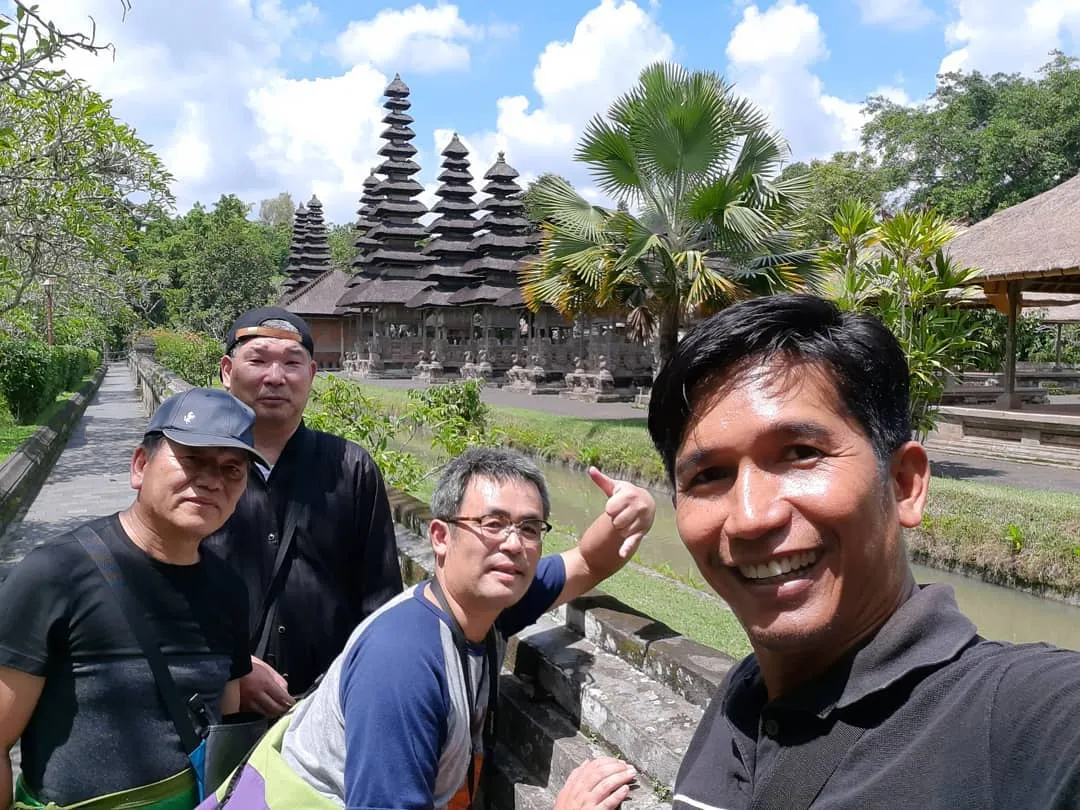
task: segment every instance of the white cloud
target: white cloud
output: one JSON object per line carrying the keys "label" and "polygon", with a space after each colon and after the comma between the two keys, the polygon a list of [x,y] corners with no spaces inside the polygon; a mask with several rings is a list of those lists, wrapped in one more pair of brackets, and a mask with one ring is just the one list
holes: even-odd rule
{"label": "white cloud", "polygon": [[781,0],[764,11],[755,4],[744,8],[741,20],[732,32],[726,51],[729,61],[729,77],[736,82],[736,91],[750,98],[768,113],[772,124],[787,137],[795,160],[829,156],[839,149],[857,149],[863,120],[862,105],[827,94],[819,77],[812,72],[812,66],[829,55],[818,17],[808,5]]}
{"label": "white cloud", "polygon": [[934,13],[920,0],[856,0],[860,10],[862,23],[873,25],[882,25],[901,30],[915,29],[926,25],[935,18]]}
{"label": "white cloud", "polygon": [[382,68],[392,67],[403,71],[424,72],[467,69],[470,62],[470,52],[467,43],[480,40],[487,36],[508,36],[514,29],[501,23],[487,28],[466,23],[455,5],[439,4],[431,8],[418,4],[402,10],[382,10],[369,20],[351,22],[337,40],[335,49],[339,58],[346,64],[368,62]]}
{"label": "white cloud", "polygon": [[942,61],[938,73],[978,70],[986,72],[1020,72],[1031,74],[1049,60],[1048,52],[1058,47],[1069,50],[1069,45],[1080,41],[1080,0],[950,0],[951,19],[945,30],[946,44],[953,49]]}
{"label": "white cloud", "polygon": [[644,8],[631,0],[602,0],[579,20],[569,41],[552,41],[544,48],[533,71],[533,84],[540,101],[536,106],[524,95],[504,97],[497,100],[495,128],[462,138],[472,153],[480,175],[490,165],[497,151],[505,151],[510,162],[522,173],[521,183],[546,171],[556,171],[579,183],[585,178],[582,168],[572,160],[573,149],[590,117],[603,113],[613,100],[635,83],[642,68],[654,61],[672,59],[675,44]]}

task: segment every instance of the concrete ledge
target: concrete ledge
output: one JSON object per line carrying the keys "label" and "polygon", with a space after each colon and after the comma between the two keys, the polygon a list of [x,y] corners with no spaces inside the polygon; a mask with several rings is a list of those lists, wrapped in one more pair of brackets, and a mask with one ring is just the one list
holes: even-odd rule
{"label": "concrete ledge", "polygon": [[128,365],[133,382],[141,397],[146,414],[151,416],[162,401],[172,395],[195,387],[171,371],[155,361],[151,355],[133,351],[128,356]]}
{"label": "concrete ledge", "polygon": [[33,501],[67,442],[70,435],[105,376],[107,366],[103,365],[53,416],[46,425],[41,426],[12,453],[0,466],[0,535],[4,532],[23,506]]}

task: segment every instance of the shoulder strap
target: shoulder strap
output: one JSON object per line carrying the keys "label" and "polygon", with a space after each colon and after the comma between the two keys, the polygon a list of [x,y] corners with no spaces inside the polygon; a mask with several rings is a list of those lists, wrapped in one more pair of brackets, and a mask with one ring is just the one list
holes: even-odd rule
{"label": "shoulder strap", "polygon": [[[489,689],[487,706],[482,733],[481,748],[482,760],[484,764],[482,775],[488,770],[486,766],[494,741],[494,717],[498,701],[498,683],[499,677],[497,652],[494,627],[492,627],[485,638],[485,649]],[[443,590],[436,579],[432,578],[429,583],[432,592],[440,606],[450,619],[451,630],[461,663],[470,714],[474,705],[479,682],[474,686],[471,681],[468,651],[468,642],[461,627],[449,606]],[[466,781],[470,810],[474,809],[475,756],[477,752],[474,744],[469,760]],[[470,742],[472,739],[471,721],[470,723]]]}
{"label": "shoulder strap", "polygon": [[151,669],[160,695],[187,754],[197,749],[202,742],[189,715],[185,702],[168,669],[167,664],[146,618],[144,610],[122,578],[117,559],[95,530],[84,524],[74,530],[73,534],[94,563],[116,597]]}
{"label": "shoulder strap", "polygon": [[280,541],[269,581],[259,609],[251,618],[250,636],[251,642],[256,642],[254,652],[255,656],[261,659],[266,657],[272,627],[271,614],[275,613],[278,600],[284,588],[284,582],[287,572],[287,563],[298,527],[301,507],[294,499],[290,499],[286,506],[284,530]]}
{"label": "shoulder strap", "polygon": [[787,810],[808,810],[841,761],[867,729],[837,720],[828,734],[812,743],[801,746],[784,747],[779,754],[760,791],[755,791],[750,810],[774,810],[781,807]]}

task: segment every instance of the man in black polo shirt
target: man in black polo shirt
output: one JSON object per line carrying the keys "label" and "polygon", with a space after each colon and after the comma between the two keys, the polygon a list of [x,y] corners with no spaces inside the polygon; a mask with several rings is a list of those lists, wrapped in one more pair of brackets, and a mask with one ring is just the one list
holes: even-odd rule
{"label": "man in black polo shirt", "polygon": [[241,682],[241,707],[275,717],[287,710],[295,696],[306,691],[339,653],[354,628],[375,609],[403,590],[393,525],[386,489],[380,471],[364,449],[339,437],[307,428],[302,419],[316,372],[311,333],[305,321],[281,308],[266,307],[241,314],[226,336],[226,354],[221,361],[221,378],[227,390],[255,410],[255,446],[271,466],[252,476],[231,520],[208,542],[245,580],[250,598],[252,673]]}
{"label": "man in black polo shirt", "polygon": [[950,586],[916,586],[907,561],[901,530],[920,526],[931,474],[925,449],[911,438],[908,366],[898,342],[879,322],[810,296],[777,296],[737,304],[691,329],[660,373],[653,388],[648,425],[674,487],[678,531],[706,580],[731,607],[749,636],[755,653],[733,668],[707,711],[685,757],[674,790],[678,810],[769,808],[1062,808],[1080,807],[1080,654],[1043,645],[1014,645],[984,640],[957,608]]}

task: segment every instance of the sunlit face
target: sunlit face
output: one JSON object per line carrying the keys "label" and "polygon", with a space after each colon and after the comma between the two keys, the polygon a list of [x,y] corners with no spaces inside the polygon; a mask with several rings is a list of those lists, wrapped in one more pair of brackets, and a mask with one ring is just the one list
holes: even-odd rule
{"label": "sunlit face", "polygon": [[831,379],[820,367],[804,364],[778,374],[776,362],[748,370],[701,399],[676,457],[676,519],[680,535],[707,581],[735,612],[756,649],[782,653],[811,649],[817,654],[843,650],[886,618],[897,603],[907,571],[890,476],[882,473],[867,435],[844,410]]}
{"label": "sunlit face", "polygon": [[156,524],[187,536],[203,538],[217,531],[231,516],[246,485],[249,466],[248,453],[232,448],[205,448],[187,447],[163,438],[151,456],[141,446],[135,450],[131,466],[131,486],[139,492],[138,501],[146,516]]}
{"label": "sunlit face", "polygon": [[[443,580],[459,602],[489,610],[499,610],[515,603],[522,598],[532,582],[541,553],[540,544],[524,542],[518,532],[512,530],[506,538],[494,539],[486,538],[475,523],[463,522],[452,524],[433,521],[433,549],[443,563]],[[544,516],[540,493],[532,483],[519,480],[498,481],[488,478],[473,478],[469,484],[458,512],[459,517],[504,516],[515,522],[526,520],[542,520]]]}
{"label": "sunlit face", "polygon": [[233,356],[226,355],[221,362],[221,377],[226,389],[253,409],[259,422],[284,424],[298,423],[306,406],[316,371],[315,363],[304,347],[296,341],[276,338],[259,337],[246,340],[237,346]]}

